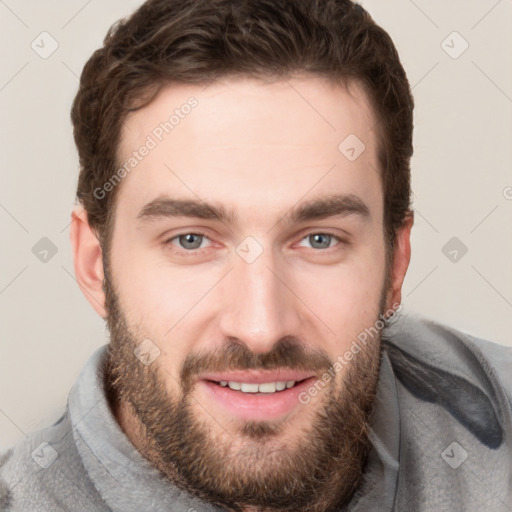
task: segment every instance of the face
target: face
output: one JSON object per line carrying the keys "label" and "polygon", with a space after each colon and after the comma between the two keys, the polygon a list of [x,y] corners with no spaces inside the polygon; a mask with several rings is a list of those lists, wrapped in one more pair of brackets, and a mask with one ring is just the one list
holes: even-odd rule
{"label": "face", "polygon": [[[375,121],[363,91],[354,83],[347,89],[310,76],[274,82],[237,78],[224,79],[209,86],[174,85],[163,90],[149,106],[130,114],[125,123],[119,153],[120,163],[138,158],[118,188],[110,255],[105,270],[106,307],[111,335],[110,366],[117,419],[136,447],[176,484],[209,501],[234,510],[332,510],[349,499],[360,479],[368,450],[367,421],[375,393],[380,353],[380,336],[371,339],[352,357],[347,356],[361,332],[375,324],[390,304],[384,232],[382,182],[378,171]],[[171,128],[164,124],[175,113]]]}

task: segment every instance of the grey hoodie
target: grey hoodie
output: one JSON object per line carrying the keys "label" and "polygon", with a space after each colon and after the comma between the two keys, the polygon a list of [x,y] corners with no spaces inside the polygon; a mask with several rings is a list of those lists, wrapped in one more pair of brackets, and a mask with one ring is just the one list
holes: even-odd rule
{"label": "grey hoodie", "polygon": [[[384,329],[382,357],[377,397],[371,419],[372,448],[362,483],[346,510],[352,512],[392,511],[417,512],[469,511],[512,512],[512,349],[486,341],[424,319],[399,314],[397,319]],[[122,512],[210,512],[222,510],[177,488],[140,455],[120,428],[112,414],[105,395],[103,367],[107,346],[103,346],[92,355],[70,392],[65,413],[53,426],[37,432],[0,456],[0,511],[5,512],[109,511]]]}

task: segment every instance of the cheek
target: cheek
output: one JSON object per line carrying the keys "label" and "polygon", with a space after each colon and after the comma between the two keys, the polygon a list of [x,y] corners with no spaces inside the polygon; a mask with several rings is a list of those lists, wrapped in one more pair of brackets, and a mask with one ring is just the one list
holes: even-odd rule
{"label": "cheek", "polygon": [[122,308],[130,330],[138,344],[148,339],[158,347],[159,351],[154,368],[159,374],[169,393],[173,396],[178,397],[181,391],[179,386],[181,365],[190,351],[194,340],[199,339],[198,333],[192,324],[198,319],[194,316],[194,303],[197,303],[197,293],[176,280],[176,276],[168,271],[145,265],[138,268],[138,272],[132,271],[128,277],[119,272],[120,282],[118,287]]}
{"label": "cheek", "polygon": [[[326,267],[318,266],[312,266],[306,271],[300,272],[296,277],[294,290],[311,309],[333,332],[334,348],[337,352],[344,350],[357,335],[374,324],[379,314],[385,276],[385,262],[384,249],[378,251],[375,247],[373,251],[361,252],[349,262],[335,266]],[[312,322],[317,321],[312,317]]]}
{"label": "cheek", "polygon": [[354,251],[344,261],[331,265],[309,265],[303,268],[295,268],[290,271],[295,274],[294,278],[299,288],[305,290],[306,297],[310,297],[313,303],[322,304],[325,311],[333,312],[329,307],[330,303],[337,310],[349,310],[351,304],[361,305],[369,302],[370,306],[379,298],[384,281],[385,273],[385,261],[384,250],[378,247],[369,247],[360,250]]}
{"label": "cheek", "polygon": [[167,369],[173,367],[176,361],[181,361],[191,349],[191,341],[199,339],[198,332],[204,327],[205,307],[212,303],[208,291],[214,288],[223,271],[211,266],[194,266],[182,267],[171,265],[161,253],[148,251],[131,251],[130,255],[119,259],[116,268],[116,281],[123,311],[131,328],[142,338],[146,337],[156,342],[165,357],[172,355],[171,367],[166,364]]}

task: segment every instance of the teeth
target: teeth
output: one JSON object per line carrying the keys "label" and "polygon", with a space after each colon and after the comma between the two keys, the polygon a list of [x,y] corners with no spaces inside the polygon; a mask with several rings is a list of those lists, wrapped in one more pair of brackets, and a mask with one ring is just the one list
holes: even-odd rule
{"label": "teeth", "polygon": [[257,384],[255,384],[241,383],[241,391],[247,393],[257,393],[259,389],[259,385]]}
{"label": "teeth", "polygon": [[243,383],[231,381],[220,381],[219,384],[223,387],[228,387],[231,389],[239,391],[246,393],[272,393],[293,387],[297,382],[292,380],[291,381],[287,381],[269,382],[260,384],[250,383]]}
{"label": "teeth", "polygon": [[274,393],[276,390],[276,383],[272,382],[268,382],[270,383],[264,383],[257,386],[259,390],[259,392],[266,393]]}

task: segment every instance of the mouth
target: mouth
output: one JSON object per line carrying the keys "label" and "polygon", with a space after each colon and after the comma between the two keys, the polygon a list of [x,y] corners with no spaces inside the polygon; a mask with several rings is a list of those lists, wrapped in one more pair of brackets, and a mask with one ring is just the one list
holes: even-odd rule
{"label": "mouth", "polygon": [[317,379],[312,373],[288,371],[284,372],[232,372],[228,374],[203,376],[199,383],[199,388],[206,396],[208,404],[223,414],[233,418],[257,421],[267,421],[276,420],[288,415],[297,408],[302,406],[298,396],[311,387]]}

